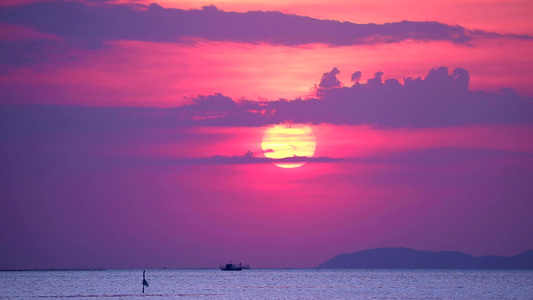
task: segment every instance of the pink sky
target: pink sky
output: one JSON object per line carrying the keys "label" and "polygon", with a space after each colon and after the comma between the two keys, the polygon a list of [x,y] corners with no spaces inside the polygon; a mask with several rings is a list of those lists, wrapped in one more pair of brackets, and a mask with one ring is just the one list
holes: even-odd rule
{"label": "pink sky", "polygon": [[[313,267],[338,254],[379,247],[405,247],[433,251],[452,250],[477,255],[514,255],[532,248],[533,143],[532,22],[533,5],[526,1],[442,1],[434,2],[302,1],[168,1],[147,7],[149,2],[121,7],[129,1],[89,2],[5,2],[0,8],[0,138],[0,197],[3,208],[0,212],[0,269],[65,268],[212,268],[228,260],[241,261],[255,267]],[[309,124],[316,137],[316,155],[302,167],[284,170],[265,160],[260,141],[267,126],[284,122]],[[275,11],[280,12],[250,14],[246,11]],[[213,4],[221,10],[200,7]]]}
{"label": "pink sky", "polygon": [[[7,90],[27,94],[25,98],[16,102],[32,103],[110,106],[124,105],[169,107],[186,103],[186,98],[204,94],[222,93],[236,99],[243,97],[251,100],[306,97],[312,96],[314,84],[318,84],[321,74],[335,67],[341,69],[340,80],[350,86],[350,75],[356,71],[363,71],[363,82],[378,71],[385,72],[384,78],[423,77],[430,68],[437,66],[464,67],[471,73],[471,89],[494,91],[504,86],[512,88],[525,95],[533,95],[530,82],[533,66],[533,59],[530,54],[531,42],[515,41],[503,44],[499,41],[479,41],[478,47],[450,44],[446,42],[433,43],[409,42],[389,45],[359,46],[333,48],[321,45],[312,45],[297,48],[280,46],[254,45],[201,41],[192,45],[179,45],[121,41],[114,44],[112,49],[102,53],[76,50],[70,55],[80,55],[80,60],[43,63],[36,67],[24,67],[0,77],[0,81]],[[55,93],[56,97],[41,98],[34,93]],[[3,102],[12,103],[9,98],[4,98]],[[455,53],[451,57],[446,53]],[[509,51],[509,46],[516,50]]]}
{"label": "pink sky", "polygon": [[[173,162],[172,157],[181,158],[199,150],[199,158],[214,153],[232,155],[240,149],[257,147],[259,128],[236,128],[231,131],[193,129],[195,144],[179,134],[167,131],[127,132],[121,134],[96,132],[73,136],[67,132],[52,134],[52,141],[36,142],[42,150],[21,154],[21,150],[30,148],[24,140],[11,143],[14,152],[7,157],[32,159],[17,167],[1,182],[13,199],[6,202],[1,217],[11,230],[4,231],[3,236],[10,244],[2,252],[12,258],[3,262],[4,268],[53,267],[212,267],[227,259],[246,261],[256,267],[310,267],[337,254],[372,248],[401,246],[432,251],[453,250],[478,255],[513,255],[532,246],[529,238],[532,189],[529,180],[533,163],[531,142],[521,139],[531,128],[460,127],[436,130],[377,130],[366,127],[324,126],[315,127],[318,141],[316,154],[343,157],[350,160],[336,163],[310,163],[295,169],[283,169],[270,164],[217,165]],[[213,135],[225,137],[218,143],[210,140]],[[337,137],[343,133],[354,138]],[[152,154],[146,153],[146,148],[152,148]],[[139,148],[139,155],[130,152]],[[507,136],[512,131],[518,136]]]}
{"label": "pink sky", "polygon": [[[466,44],[435,41],[406,41],[398,43],[333,47],[321,44],[311,44],[294,47],[264,43],[256,44],[211,41],[192,37],[188,43],[158,43],[143,41],[111,40],[106,42],[111,48],[98,51],[67,46],[68,42],[65,38],[52,33],[43,33],[26,26],[0,23],[3,29],[0,40],[23,43],[35,40],[40,42],[53,41],[64,47],[60,50],[53,48],[51,53],[31,59],[36,63],[6,66],[9,72],[0,75],[0,83],[8,96],[3,98],[2,103],[34,103],[109,106],[124,105],[168,107],[183,104],[185,98],[205,94],[222,93],[233,98],[266,99],[309,97],[323,72],[335,67],[341,70],[340,80],[348,85],[350,74],[356,71],[363,71],[362,81],[371,78],[376,71],[385,72],[384,78],[422,77],[432,67],[445,66],[452,68],[461,67],[469,70],[471,78],[470,89],[496,91],[505,85],[524,95],[533,95],[529,80],[532,75],[531,40],[495,39],[476,39]],[[386,1],[380,4],[346,3],[325,6],[323,2],[311,1],[297,4],[285,1],[260,4],[253,1],[216,1],[211,3],[226,11],[275,10],[323,19],[344,20],[356,23],[380,23],[403,21],[434,21],[505,34],[532,34],[529,17],[532,8],[526,1],[486,2],[472,1],[421,3]],[[162,6],[186,9],[199,9],[202,3],[182,1],[161,2]],[[42,93],[51,97],[41,97]]]}

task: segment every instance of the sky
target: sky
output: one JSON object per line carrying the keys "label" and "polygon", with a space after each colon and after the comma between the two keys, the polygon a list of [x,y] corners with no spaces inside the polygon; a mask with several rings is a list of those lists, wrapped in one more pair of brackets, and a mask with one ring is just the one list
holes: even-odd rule
{"label": "sky", "polygon": [[490,255],[509,256],[533,249],[533,85],[533,20],[533,3],[521,0],[413,1],[340,1],[164,0],[159,2],[118,0],[52,1],[7,1],[0,5],[0,269],[127,268],[214,268],[228,261],[247,263],[254,268],[313,268],[335,255],[380,247],[404,247],[430,251],[459,251],[478,256]]}

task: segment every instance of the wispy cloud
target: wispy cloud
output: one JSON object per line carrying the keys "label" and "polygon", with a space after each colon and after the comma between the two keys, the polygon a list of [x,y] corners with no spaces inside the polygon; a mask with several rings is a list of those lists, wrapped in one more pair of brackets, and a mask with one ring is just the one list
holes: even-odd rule
{"label": "wispy cloud", "polygon": [[188,158],[168,158],[146,157],[136,157],[132,160],[112,160],[115,162],[119,162],[135,164],[150,164],[173,165],[224,165],[247,164],[268,164],[275,163],[279,164],[296,163],[329,163],[346,161],[346,159],[327,157],[315,157],[297,156],[275,159],[264,157],[260,157],[245,155],[226,156],[220,155],[216,155],[212,157]]}

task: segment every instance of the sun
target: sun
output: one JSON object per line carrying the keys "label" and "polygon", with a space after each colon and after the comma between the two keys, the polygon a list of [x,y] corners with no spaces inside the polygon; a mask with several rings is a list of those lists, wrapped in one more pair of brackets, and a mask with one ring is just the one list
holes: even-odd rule
{"label": "sun", "polygon": [[[310,126],[303,124],[282,124],[270,126],[266,129],[263,135],[262,142],[262,148],[266,157],[274,159],[279,159],[298,156],[299,157],[313,157],[316,149],[316,139],[313,131]],[[276,162],[275,165],[284,168],[294,168],[299,167],[305,164],[305,162]]]}

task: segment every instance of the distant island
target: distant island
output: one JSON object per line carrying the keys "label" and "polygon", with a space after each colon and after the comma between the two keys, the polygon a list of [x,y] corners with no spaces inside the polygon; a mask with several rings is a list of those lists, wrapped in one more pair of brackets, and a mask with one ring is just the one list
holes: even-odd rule
{"label": "distant island", "polygon": [[338,255],[318,266],[317,268],[329,269],[533,269],[533,250],[527,251],[511,257],[488,256],[476,257],[464,253],[452,251],[445,251],[437,252],[423,251],[400,247],[398,248],[383,248],[373,249],[356,252],[349,254],[342,254]]}

